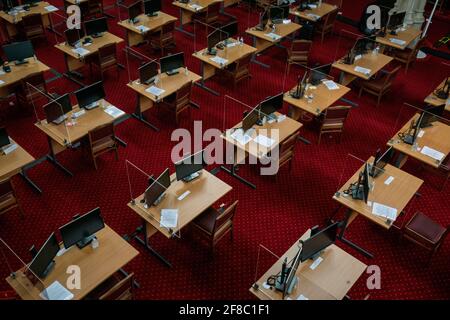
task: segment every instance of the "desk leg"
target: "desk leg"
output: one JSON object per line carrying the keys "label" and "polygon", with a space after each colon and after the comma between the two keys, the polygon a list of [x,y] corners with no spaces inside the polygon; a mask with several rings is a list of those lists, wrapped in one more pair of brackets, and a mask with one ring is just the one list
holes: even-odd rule
{"label": "desk leg", "polygon": [[[256,58],[258,54],[258,52],[256,52],[252,57],[251,61],[254,63],[259,65],[265,68],[270,68],[270,66],[259,61]],[[252,36],[252,39],[253,47],[257,48],[257,40],[255,36]]]}
{"label": "desk leg", "polygon": [[35,161],[28,166],[23,168],[21,172],[20,171],[20,175],[31,188],[35,190],[38,194],[42,194],[42,190],[28,177],[27,172],[28,169],[38,164],[39,163]]}
{"label": "desk leg", "polygon": [[220,93],[206,86],[205,81],[205,64],[202,60],[201,62],[201,68],[202,80],[201,78],[200,82],[195,82],[195,86],[196,85],[214,95],[219,96],[220,96]]}
{"label": "desk leg", "polygon": [[180,25],[177,27],[175,29],[189,36],[194,37],[195,37],[195,34],[187,31],[184,28],[184,23],[183,18],[184,12],[183,14],[183,9],[180,8],[179,13],[180,11]]}
{"label": "desk leg", "polygon": [[221,14],[231,18],[235,20],[237,20],[236,16],[230,14],[225,11],[225,4],[223,1],[222,4],[220,11]]}
{"label": "desk leg", "polygon": [[141,122],[145,124],[154,130],[158,132],[161,130],[154,125],[149,122],[144,116],[141,110],[140,103],[140,96],[138,92],[137,94],[137,99],[135,111],[132,115],[134,118]]}
{"label": "desk leg", "polygon": [[233,177],[237,179],[248,186],[254,189],[256,189],[256,185],[248,181],[236,173],[237,161],[237,148],[238,147],[234,146],[234,162],[231,166],[231,169],[228,168],[224,165],[220,166],[220,169],[224,171]]}
{"label": "desk leg", "polygon": [[75,71],[71,71],[69,65],[68,58],[67,54],[64,53],[64,59],[66,67],[66,71],[63,75],[70,80],[83,87],[85,86],[85,84],[76,78],[83,79],[83,75],[80,73]]}
{"label": "desk leg", "polygon": [[46,155],[46,159],[56,167],[62,171],[69,176],[73,177],[73,173],[64,167],[57,159],[53,149],[51,137],[47,137],[49,146],[49,150],[50,150],[49,154]]}
{"label": "desk leg", "polygon": [[348,209],[347,210],[345,214],[345,218],[341,223],[341,231],[338,237],[339,240],[344,243],[363,254],[364,255],[369,258],[373,258],[374,257],[372,254],[360,247],[356,244],[344,237],[344,234],[350,222],[354,219],[352,210]]}
{"label": "desk leg", "polygon": [[[120,268],[119,271],[123,276],[127,277],[130,274],[128,273],[122,268]],[[140,284],[135,280],[134,280],[133,284],[136,288],[140,288]]]}
{"label": "desk leg", "polygon": [[170,262],[169,262],[161,255],[154,249],[150,246],[148,239],[147,232],[146,221],[143,221],[143,223],[139,230],[144,233],[144,239],[143,239],[137,235],[134,236],[134,239],[139,243],[144,246],[144,248],[157,258],[167,266],[167,267],[172,268],[172,266]]}

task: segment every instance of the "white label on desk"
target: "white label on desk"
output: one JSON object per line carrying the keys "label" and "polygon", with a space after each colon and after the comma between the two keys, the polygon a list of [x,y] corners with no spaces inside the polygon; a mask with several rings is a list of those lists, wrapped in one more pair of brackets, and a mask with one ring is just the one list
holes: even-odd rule
{"label": "white label on desk", "polygon": [[161,212],[161,216],[160,227],[170,228],[174,228],[177,226],[178,214],[178,209],[162,209]]}
{"label": "white label on desk", "polygon": [[86,49],[79,47],[81,48],[72,49],[72,53],[73,52],[81,56],[84,56],[90,53],[90,51]]}
{"label": "white label on desk", "polygon": [[165,91],[164,89],[161,89],[157,87],[153,86],[150,87],[145,90],[145,91],[154,95],[158,97],[158,96],[162,95]]}
{"label": "white label on desk", "polygon": [[356,61],[357,61],[361,59],[362,59],[362,55],[360,54],[358,55],[356,55],[354,59]]}
{"label": "white label on desk", "polygon": [[141,25],[133,27],[138,30],[142,33],[144,33],[150,30],[151,29],[143,25]]}
{"label": "white label on desk", "polygon": [[6,72],[2,69],[0,69],[0,75],[4,75],[5,73]]}
{"label": "white label on desk", "polygon": [[354,69],[356,72],[365,74],[366,75],[370,75],[371,71],[372,70],[362,67],[358,66],[357,65]]}
{"label": "white label on desk", "polygon": [[401,45],[402,46],[406,44],[406,41],[399,39],[394,38],[390,38],[390,42],[391,42],[395,44]]}
{"label": "white label on desk", "polygon": [[44,7],[46,11],[51,12],[59,11],[58,10],[58,8],[52,5],[51,5]]}
{"label": "white label on desk", "polygon": [[310,268],[311,270],[315,270],[320,264],[323,260],[323,258],[322,257],[318,257],[311,265]]}
{"label": "white label on desk", "polygon": [[73,299],[74,295],[67,289],[58,281],[55,281],[48,287],[41,292],[40,295],[44,300],[69,300]]}
{"label": "white label on desk", "polygon": [[258,135],[254,140],[257,144],[262,145],[264,147],[268,148],[272,146],[275,142],[276,141],[263,135]]}
{"label": "white label on desk", "polygon": [[425,132],[424,130],[420,130],[419,134],[418,135],[419,138],[422,138],[424,136]]}
{"label": "white label on desk", "polygon": [[90,42],[86,42],[88,43],[84,43],[83,46],[83,47],[87,47],[92,45],[94,43]]}
{"label": "white label on desk", "polygon": [[284,115],[279,115],[277,118],[277,122],[280,123],[284,121],[287,117],[287,116],[283,114]]}
{"label": "white label on desk", "polygon": [[188,189],[186,192],[185,192],[177,198],[180,202],[181,201],[191,193]]}
{"label": "white label on desk", "polygon": [[10,154],[11,153],[18,148],[18,145],[16,143],[12,143],[12,144],[7,145],[9,146],[4,146],[2,149],[3,153],[6,155]]}
{"label": "white label on desk", "polygon": [[394,221],[396,220],[398,210],[395,208],[394,208],[384,205],[374,202],[372,212],[374,215],[389,219],[389,220]]}
{"label": "white label on desk", "polygon": [[315,4],[310,4],[307,6],[311,9],[316,9],[319,7]]}
{"label": "white label on desk", "polygon": [[446,156],[443,153],[426,146],[424,146],[420,152],[423,154],[428,156],[436,160],[440,161]]}
{"label": "white label on desk", "polygon": [[238,44],[238,42],[231,42],[227,44],[227,46],[226,44],[227,48],[231,48],[237,46]]}
{"label": "white label on desk", "polygon": [[389,185],[394,181],[394,177],[392,176],[391,176],[387,178],[384,183],[385,185]]}

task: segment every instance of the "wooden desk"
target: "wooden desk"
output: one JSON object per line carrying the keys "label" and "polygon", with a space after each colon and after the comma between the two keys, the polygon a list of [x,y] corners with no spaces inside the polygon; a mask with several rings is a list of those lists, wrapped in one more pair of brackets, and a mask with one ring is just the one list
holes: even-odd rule
{"label": "wooden desk", "polygon": [[[48,123],[44,120],[34,125],[47,135],[49,147],[49,154],[46,155],[47,159],[70,176],[72,173],[61,165],[56,159],[56,155],[60,153],[68,148],[72,148],[92,130],[100,126],[110,123],[114,123],[127,116],[125,115],[116,119],[105,112],[103,108],[112,105],[105,100],[101,100],[101,105],[94,109],[88,111],[76,120],[76,124],[69,126],[68,124],[64,123],[57,125],[53,123]],[[68,113],[68,118],[71,122],[71,117],[72,113],[79,111],[78,105],[75,105],[70,113]]]}
{"label": "wooden desk", "polygon": [[[397,35],[391,35],[388,31],[385,37],[378,37],[377,36],[376,41],[384,46],[400,50],[404,50],[405,49],[415,40],[422,34],[421,30],[410,26],[405,29],[405,30],[397,32]],[[401,45],[395,43],[390,40],[392,39],[396,39],[405,41],[405,43]]]}
{"label": "wooden desk", "polygon": [[222,58],[228,60],[226,64],[221,65],[211,60],[214,56],[207,54],[207,48],[193,53],[192,55],[201,61],[201,72],[202,76],[201,83],[201,87],[214,94],[219,96],[219,93],[207,87],[204,82],[215,75],[217,70],[223,69],[239,60],[244,57],[255,53],[257,49],[244,43],[245,44],[240,45],[236,39],[230,39],[229,43],[235,46],[231,47],[226,47],[222,50],[217,50],[217,56]]}
{"label": "wooden desk", "polygon": [[[93,43],[89,45],[82,45],[82,49],[83,48],[89,51],[89,53],[81,57],[77,53],[72,50],[76,49],[72,47],[65,42],[60,43],[55,45],[55,48],[63,52],[67,71],[64,75],[73,81],[80,85],[84,86],[84,84],[72,76],[88,62],[97,55],[99,48],[105,45],[111,44],[113,43],[118,44],[124,41],[124,40],[109,32],[105,32],[101,37],[95,38],[91,37]],[[81,40],[82,42],[86,37]]]}
{"label": "wooden desk", "polygon": [[159,81],[157,87],[166,91],[158,97],[146,91],[151,85],[141,84],[138,79],[126,85],[137,93],[137,99],[136,108],[133,117],[146,124],[158,132],[160,130],[144,118],[143,113],[155,106],[155,104],[174,93],[184,85],[192,81],[194,84],[202,78],[193,72],[189,71],[187,76],[184,68],[180,68],[178,74],[171,76],[164,74],[159,75]]}
{"label": "wooden desk", "polygon": [[450,112],[450,97],[446,100],[438,98],[435,93],[436,92],[444,87],[446,80],[444,80],[436,89],[436,90],[431,93],[425,98],[424,102],[432,106],[441,106],[445,104],[446,105],[445,110]]}
{"label": "wooden desk", "polygon": [[11,68],[11,72],[2,74],[0,76],[0,80],[4,82],[0,84],[0,97],[4,98],[13,93],[16,86],[19,85],[21,80],[36,72],[45,72],[51,70],[48,66],[39,61],[32,58],[25,59],[28,63],[17,65],[13,63],[8,64]]}
{"label": "wooden desk", "polygon": [[[157,16],[152,17],[142,14],[138,17],[139,22],[135,24],[131,23],[128,19],[118,22],[118,25],[124,28],[126,32],[126,39],[128,47],[135,46],[141,43],[145,42],[145,36],[146,34],[155,32],[160,30],[162,26],[168,23],[173,22],[178,20],[177,18],[165,13],[160,11]],[[136,28],[141,26],[144,26],[150,29],[144,33]]]}
{"label": "wooden desk", "polygon": [[[322,3],[322,5],[317,7],[317,8],[312,9],[308,9],[304,11],[298,11],[298,7],[293,7],[290,9],[290,13],[300,19],[305,20],[312,22],[316,22],[322,19],[333,11],[338,10],[337,6],[326,3]],[[318,18],[315,17],[317,16]]]}
{"label": "wooden desk", "polygon": [[[333,67],[340,70],[341,72],[339,83],[346,86],[357,78],[360,78],[364,80],[368,80],[376,74],[383,68],[393,60],[393,58],[386,55],[380,53],[376,55],[371,53],[363,55],[363,57],[352,65],[343,64],[342,59],[334,63],[333,62]],[[354,71],[357,66],[365,68],[372,70],[369,75]]]}
{"label": "wooden desk", "polygon": [[329,90],[324,83],[320,83],[314,90],[310,88],[305,92],[306,95],[313,94],[314,96],[312,103],[308,103],[308,99],[304,97],[300,99],[295,99],[289,93],[295,91],[297,87],[295,87],[290,91],[285,93],[284,97],[284,101],[290,105],[294,107],[294,110],[292,118],[298,120],[303,112],[311,114],[314,116],[318,116],[319,115],[349,92],[351,89],[347,87],[337,84],[340,89],[334,90]]}
{"label": "wooden desk", "polygon": [[33,157],[19,145],[15,142],[10,138],[11,142],[17,144],[17,149],[7,155],[1,154],[0,152],[0,181],[9,179],[13,176],[22,172],[23,168],[33,162],[36,159]]}
{"label": "wooden desk", "polygon": [[172,4],[179,8],[180,16],[180,25],[177,30],[191,36],[195,36],[194,34],[185,30],[184,26],[189,23],[191,23],[194,19],[194,15],[198,13],[205,12],[210,5],[214,3],[219,2],[223,3],[225,0],[196,0],[195,3],[203,8],[197,10],[191,6],[193,3],[182,3],[178,1],[173,1]]}
{"label": "wooden desk", "polygon": [[[397,218],[417,192],[424,181],[409,174],[394,166],[388,164],[384,169],[384,172],[375,178],[370,178],[373,184],[373,188],[369,193],[369,197],[368,201],[375,202],[397,209],[398,213]],[[380,217],[372,214],[372,207],[361,200],[355,200],[350,196],[344,196],[344,191],[349,189],[349,185],[358,181],[359,173],[365,169],[363,165],[338,191],[341,196],[333,196],[334,200],[352,211],[355,216],[348,222],[351,223],[356,216],[360,214],[371,221],[386,229],[390,229],[394,221],[389,221],[385,218]],[[391,176],[395,178],[389,186],[384,183]],[[375,158],[371,157],[367,162],[372,164]]]}
{"label": "wooden desk", "polygon": [[[45,288],[57,281],[65,287],[68,277],[67,268],[72,265],[76,265],[80,267],[81,273],[81,289],[70,289],[74,296],[73,300],[81,300],[104,281],[121,269],[140,253],[135,249],[113,230],[107,224],[104,229],[100,230],[96,235],[99,242],[99,247],[93,250],[91,246],[87,246],[81,250],[74,246],[61,256],[55,258],[55,267],[42,282]],[[33,285],[25,276],[22,269],[17,272],[15,280],[9,277],[6,280],[9,284],[23,300],[43,300],[39,295],[43,289]]]}
{"label": "wooden desk", "polygon": [[16,25],[21,22],[23,17],[32,14],[40,14],[42,19],[43,24],[45,28],[51,27],[52,23],[49,17],[50,11],[47,10],[46,7],[51,5],[47,2],[38,2],[36,7],[30,7],[29,11],[18,12],[16,16],[10,15],[4,11],[0,11],[0,16],[1,20],[4,24],[4,28],[9,38],[11,38],[17,35],[19,31]]}
{"label": "wooden desk", "polygon": [[[296,274],[299,280],[297,285],[287,299],[295,300],[301,295],[310,300],[342,300],[361,276],[368,266],[337,246],[332,245],[325,249],[321,256],[323,260],[315,270],[311,270],[312,259],[300,264]],[[289,262],[294,258],[299,249],[297,240],[283,255],[256,283],[258,285],[258,289],[251,287],[249,291],[261,300],[282,300],[282,293],[274,289],[266,289],[263,285],[269,277],[277,274],[281,271],[283,262],[287,258]],[[307,240],[310,236],[310,230],[309,230],[298,240]]]}
{"label": "wooden desk", "polygon": [[[137,238],[150,252],[154,254],[163,262],[167,265],[171,266],[169,262],[150,247],[149,242],[150,237],[159,232],[169,239],[173,237],[192,221],[216,202],[232,190],[232,187],[227,184],[204,169],[200,177],[188,183],[181,181],[176,181],[175,173],[171,177],[172,183],[166,191],[164,199],[156,206],[146,209],[141,201],[144,197],[144,193],[136,198],[134,204],[130,202],[128,206],[142,218],[144,235],[144,240]],[[166,208],[178,209],[178,227],[171,229],[160,226],[161,210]],[[186,192],[190,190],[190,194],[180,201],[178,197]]]}
{"label": "wooden desk", "polygon": [[[450,153],[450,126],[447,124],[436,120],[431,127],[420,129],[425,132],[423,137],[417,137],[416,141],[417,145],[420,149],[426,146],[439,151],[447,155]],[[398,133],[403,133],[407,132],[413,119],[417,121],[419,114],[416,114],[410,119],[388,143],[389,146],[393,146],[394,149],[406,156],[405,160],[403,161],[401,165],[405,163],[408,156],[420,161],[432,167],[438,168],[441,162],[423,154],[412,146],[404,143],[398,136]]]}

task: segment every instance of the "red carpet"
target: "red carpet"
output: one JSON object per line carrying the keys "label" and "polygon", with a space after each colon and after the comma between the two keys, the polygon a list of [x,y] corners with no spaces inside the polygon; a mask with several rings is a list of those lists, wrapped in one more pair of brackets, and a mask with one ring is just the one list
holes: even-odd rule
{"label": "red carpet", "polygon": [[[218,245],[214,259],[210,258],[207,246],[188,229],[182,231],[180,240],[168,240],[159,234],[152,238],[154,246],[173,263],[174,269],[168,269],[134,242],[131,243],[142,253],[125,268],[134,272],[141,287],[137,292],[138,299],[253,299],[248,290],[254,280],[258,245],[262,244],[280,256],[310,227],[324,222],[338,205],[331,198],[340,185],[342,172],[353,173],[360,166],[354,161],[349,161],[349,153],[365,160],[392,137],[397,117],[405,101],[419,106],[424,98],[449,72],[438,59],[432,57],[414,64],[406,76],[402,70],[397,78],[393,92],[385,97],[378,108],[374,97],[365,95],[360,99],[353,91],[346,97],[360,105],[351,111],[341,145],[325,138],[320,146],[317,145],[317,131],[307,125],[301,132],[312,144],[298,144],[292,174],[283,168],[276,182],[272,177],[260,177],[257,169],[251,166],[242,166],[239,173],[256,184],[257,190],[252,190],[224,173],[218,173],[219,177],[234,187],[233,191],[221,202],[240,201],[235,222],[235,241],[224,240]],[[28,248],[33,244],[40,245],[50,233],[66,222],[76,213],[83,213],[97,206],[101,207],[106,223],[120,234],[129,234],[139,225],[139,218],[126,205],[130,198],[125,165],[126,158],[150,173],[158,173],[170,165],[171,133],[175,128],[169,115],[163,113],[159,116],[152,110],[148,115],[151,121],[163,130],[157,133],[131,118],[117,127],[117,134],[128,143],[128,148],[120,148],[120,160],[116,162],[112,154],[101,157],[98,171],[77,151],[67,151],[60,155],[60,161],[76,175],[71,179],[46,162],[29,171],[29,175],[45,192],[39,197],[19,178],[14,178],[26,217],[24,221],[14,212],[0,217],[0,236],[14,248],[24,260],[28,260]],[[398,231],[382,229],[360,217],[350,226],[347,236],[375,255],[375,259],[369,260],[344,245],[339,245],[369,265],[374,264],[381,267],[381,289],[371,292],[366,287],[367,274],[363,275],[350,292],[352,299],[360,299],[370,293],[372,299],[450,299],[450,242],[448,238],[430,266],[426,265],[428,255],[426,251],[406,241],[400,243]],[[200,104],[200,110],[192,110],[190,122],[187,117],[182,118],[181,127],[192,128],[193,120],[203,120],[203,128],[222,128],[224,93],[253,106],[268,95],[280,92],[283,88],[286,53],[282,48],[273,48],[257,59],[271,65],[270,71],[255,64],[251,65],[252,79],[241,83],[234,92],[229,85],[215,79],[206,83],[223,94],[218,98],[195,86],[192,99]],[[426,181],[419,192],[423,195],[408,208],[408,217],[418,209],[444,225],[450,224],[450,184],[440,193],[441,180],[419,169],[418,163],[410,161],[404,169]],[[35,157],[40,157],[47,152],[46,138],[34,125],[35,117],[22,115],[14,111],[9,114],[8,129],[12,137]],[[135,95],[125,85],[129,80],[127,72],[122,69],[119,80],[113,70],[105,76],[105,84],[108,100],[129,113],[135,109]],[[327,38],[322,46],[319,39],[314,42],[311,64],[332,62],[334,58],[344,52],[343,42],[336,36]],[[65,70],[62,55],[53,47],[55,36],[49,33],[49,42],[36,44],[38,58],[61,73]],[[184,51],[189,69],[199,74],[199,63],[190,56],[194,49],[194,40],[177,32],[177,49],[172,52]],[[241,21],[240,30],[243,34],[249,19],[252,26],[256,23],[256,16],[242,8],[226,9]],[[76,85],[63,78],[50,83],[49,87],[60,93],[77,89]],[[294,66],[284,88],[288,89],[294,85],[297,70]],[[110,19],[110,31],[124,38],[124,32]],[[0,265],[0,278],[4,278],[11,272],[3,261]],[[178,11],[165,0],[165,12],[178,16]],[[132,70],[136,70],[139,61],[133,58],[128,60]],[[145,47],[138,49],[153,57],[158,57],[149,49]],[[121,49],[120,60],[127,65],[127,60]],[[8,290],[7,283],[1,281],[0,289]],[[336,30],[349,27],[337,23]]]}

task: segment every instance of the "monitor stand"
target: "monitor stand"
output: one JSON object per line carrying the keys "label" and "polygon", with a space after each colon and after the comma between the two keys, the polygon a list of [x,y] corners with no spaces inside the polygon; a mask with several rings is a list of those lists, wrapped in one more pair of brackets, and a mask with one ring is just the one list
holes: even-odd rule
{"label": "monitor stand", "polygon": [[95,38],[99,38],[103,36],[103,33],[95,33],[91,35],[93,36],[91,37]]}
{"label": "monitor stand", "polygon": [[155,201],[152,205],[154,206],[158,206],[162,201],[165,197],[165,193],[164,193],[156,200]]}
{"label": "monitor stand", "polygon": [[171,71],[167,71],[166,73],[168,76],[172,76],[177,74],[180,72],[177,70],[169,70]]}
{"label": "monitor stand", "polygon": [[390,31],[390,35],[396,36],[397,35],[397,31],[394,29]]}
{"label": "monitor stand", "polygon": [[15,60],[15,65],[22,65],[28,63],[28,61],[26,60],[17,60],[16,62]]}
{"label": "monitor stand", "polygon": [[82,249],[91,243],[97,237],[94,235],[90,235],[92,236],[86,237],[78,242],[76,244],[79,249]]}
{"label": "monitor stand", "polygon": [[150,17],[154,17],[158,16],[158,12],[151,12],[153,13],[148,13],[147,16]]}
{"label": "monitor stand", "polygon": [[414,138],[411,134],[407,134],[407,135],[403,137],[403,141],[404,143],[409,145],[413,145],[414,139]]}
{"label": "monitor stand", "polygon": [[197,172],[196,172],[182,179],[183,181],[183,182],[187,183],[192,181],[200,177],[201,175],[201,171]]}

